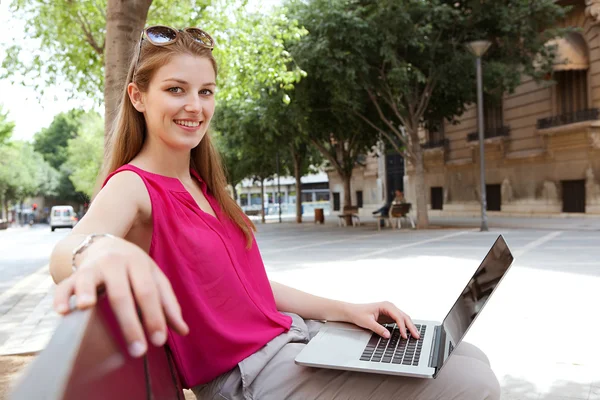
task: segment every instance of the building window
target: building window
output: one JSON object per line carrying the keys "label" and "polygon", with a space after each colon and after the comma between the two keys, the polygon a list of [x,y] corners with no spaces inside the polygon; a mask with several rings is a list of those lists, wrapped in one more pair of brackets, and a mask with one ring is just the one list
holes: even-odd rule
{"label": "building window", "polygon": [[316,192],[316,201],[329,201],[330,197],[330,193],[328,192]]}
{"label": "building window", "polygon": [[312,191],[310,192],[302,192],[301,197],[303,203],[310,202],[314,201],[313,200],[313,193]]}
{"label": "building window", "polygon": [[363,191],[356,191],[356,197],[357,207],[362,208],[363,206]]}
{"label": "building window", "polygon": [[586,110],[588,106],[587,70],[568,70],[564,71],[555,71],[554,78],[557,83],[556,88],[557,114],[570,114]]}
{"label": "building window", "polygon": [[242,193],[244,194],[240,194],[239,199],[241,207],[242,206],[248,206],[248,194],[246,193]]}
{"label": "building window", "polygon": [[338,192],[334,192],[333,195],[333,211],[340,211],[340,193]]}
{"label": "building window", "polygon": [[502,131],[504,125],[503,108],[502,99],[498,99],[488,95],[484,99],[484,137],[492,137],[499,136],[495,133]]}

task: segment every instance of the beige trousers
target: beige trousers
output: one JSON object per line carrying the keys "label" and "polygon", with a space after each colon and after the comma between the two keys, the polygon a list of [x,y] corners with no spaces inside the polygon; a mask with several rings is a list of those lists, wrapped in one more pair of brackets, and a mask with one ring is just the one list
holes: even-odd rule
{"label": "beige trousers", "polygon": [[206,384],[192,388],[198,399],[237,400],[258,400],[357,399],[449,400],[500,399],[500,389],[498,381],[490,368],[488,359],[483,352],[471,344],[463,342],[457,347],[436,379],[424,379],[306,367],[295,365],[294,359],[307,343],[318,331],[322,323],[315,321],[306,321],[294,314],[289,314],[293,319],[291,330],[272,340],[261,350],[239,363],[237,367]]}

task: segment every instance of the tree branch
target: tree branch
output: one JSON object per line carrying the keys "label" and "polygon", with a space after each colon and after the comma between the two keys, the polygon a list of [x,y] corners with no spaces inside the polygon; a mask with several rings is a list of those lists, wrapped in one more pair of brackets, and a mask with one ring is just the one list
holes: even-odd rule
{"label": "tree branch", "polygon": [[89,24],[81,14],[78,10],[76,16],[76,17],[82,29],[87,41],[92,47],[96,53],[103,57],[104,53],[104,43],[100,47],[91,32],[91,29]]}
{"label": "tree branch", "polygon": [[370,120],[360,113],[354,111],[355,115],[356,115],[381,134],[386,137],[394,149],[400,154],[404,156],[409,159],[413,159],[413,154],[408,150],[409,146],[404,136],[397,136],[402,142],[405,146],[405,149],[403,150],[397,145],[395,141],[389,133],[383,130],[377,126]]}
{"label": "tree branch", "polygon": [[320,143],[318,141],[311,137],[309,137],[309,141],[331,162],[333,166],[342,177],[346,176],[345,175],[342,167],[336,159],[331,154],[327,149],[327,148]]}
{"label": "tree branch", "polygon": [[437,77],[433,73],[425,87],[422,93],[419,105],[416,111],[415,117],[417,117],[420,119],[428,105],[431,98],[431,94],[437,82]]}
{"label": "tree branch", "polygon": [[[367,92],[379,115],[381,120],[396,134],[400,137],[402,134],[399,130],[395,128],[395,127],[385,116],[379,105],[375,96],[371,91],[372,90],[367,89]],[[403,122],[402,119],[401,122]]]}

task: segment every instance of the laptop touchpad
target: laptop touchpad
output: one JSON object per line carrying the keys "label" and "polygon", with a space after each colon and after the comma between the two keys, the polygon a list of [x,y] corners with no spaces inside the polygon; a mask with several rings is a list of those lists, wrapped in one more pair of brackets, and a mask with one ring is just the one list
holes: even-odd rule
{"label": "laptop touchpad", "polygon": [[340,360],[347,358],[354,360],[360,356],[366,344],[366,339],[371,336],[368,333],[355,330],[333,328],[335,329],[328,329],[326,337],[326,351]]}

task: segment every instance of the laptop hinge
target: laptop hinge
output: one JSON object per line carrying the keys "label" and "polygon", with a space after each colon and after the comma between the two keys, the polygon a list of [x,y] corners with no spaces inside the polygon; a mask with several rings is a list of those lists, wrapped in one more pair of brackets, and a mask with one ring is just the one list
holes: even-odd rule
{"label": "laptop hinge", "polygon": [[434,327],[433,352],[432,350],[429,365],[430,367],[435,368],[437,373],[438,366],[442,366],[445,349],[446,334],[444,329],[442,325]]}

